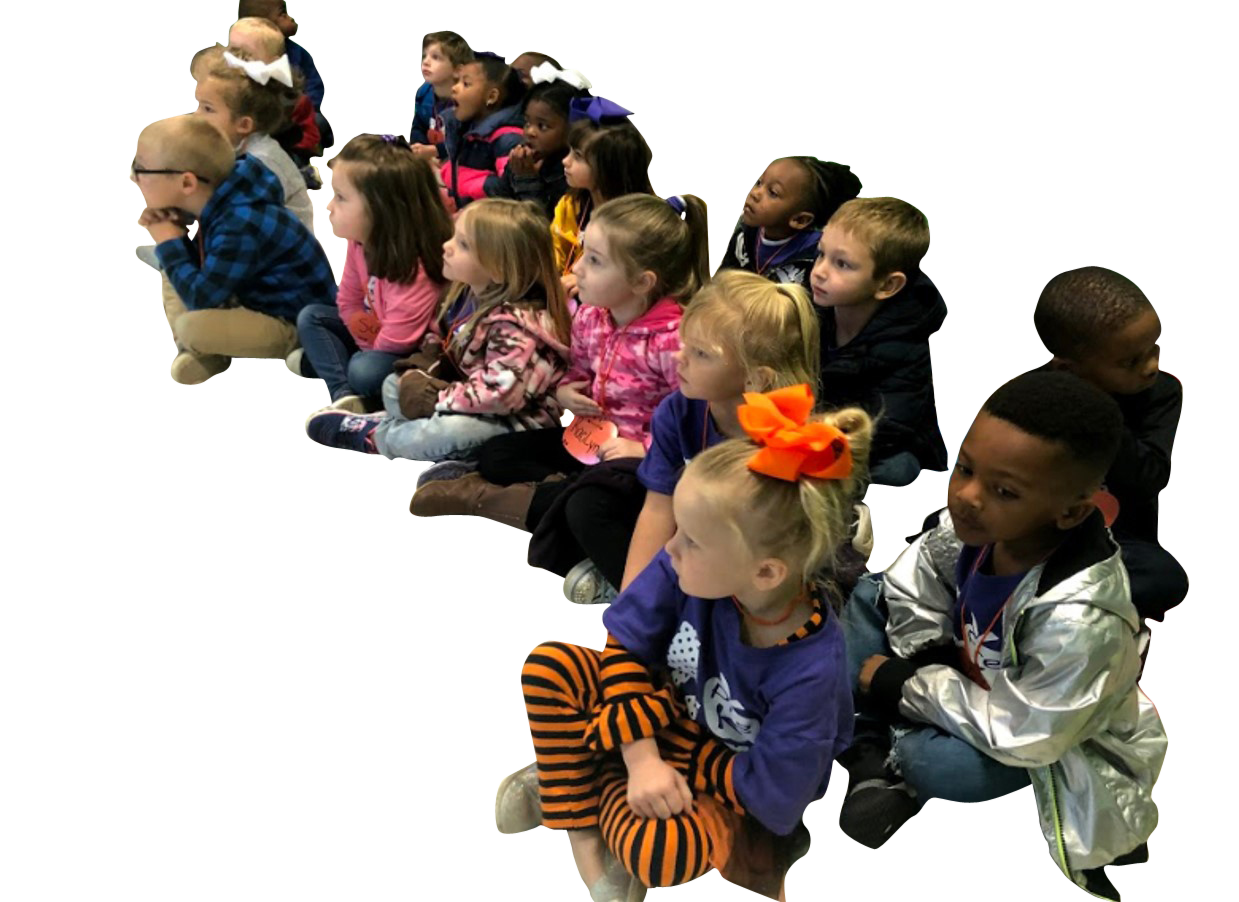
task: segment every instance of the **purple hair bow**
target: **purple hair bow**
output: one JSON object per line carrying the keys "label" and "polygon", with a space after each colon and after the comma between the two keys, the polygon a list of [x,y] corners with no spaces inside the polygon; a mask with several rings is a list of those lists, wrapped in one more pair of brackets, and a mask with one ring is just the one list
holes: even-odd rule
{"label": "purple hair bow", "polygon": [[607,124],[603,120],[626,120],[633,112],[603,97],[584,97],[572,99],[569,104],[569,122],[573,122],[583,119],[588,119],[597,125]]}

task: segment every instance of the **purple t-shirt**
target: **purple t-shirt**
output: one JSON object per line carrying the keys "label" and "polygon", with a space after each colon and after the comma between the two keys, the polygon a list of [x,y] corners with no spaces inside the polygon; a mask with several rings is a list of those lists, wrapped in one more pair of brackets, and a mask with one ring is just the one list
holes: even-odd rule
{"label": "purple t-shirt", "polygon": [[1000,577],[987,572],[990,547],[964,546],[956,565],[957,599],[951,610],[955,641],[959,650],[965,673],[971,673],[972,661],[988,689],[987,672],[1002,669],[1004,622],[1000,612],[1028,571]]}
{"label": "purple t-shirt", "polygon": [[651,421],[651,444],[637,471],[638,477],[647,490],[671,496],[686,464],[700,452],[722,441],[724,437],[717,429],[708,412],[708,401],[688,399],[677,389],[665,397],[656,408]]}
{"label": "purple t-shirt", "polygon": [[847,676],[843,636],[837,618],[824,603],[821,627],[800,638],[770,648],[755,648],[742,643],[740,615],[731,599],[707,600],[687,596],[680,590],[667,553],[663,550],[603,614],[604,626],[625,648],[655,673],[666,671],[691,717],[737,753],[733,770],[734,789],[748,812],[776,834],[787,835],[795,828],[808,804],[825,794],[834,758],[848,747],[852,737],[853,703]]}

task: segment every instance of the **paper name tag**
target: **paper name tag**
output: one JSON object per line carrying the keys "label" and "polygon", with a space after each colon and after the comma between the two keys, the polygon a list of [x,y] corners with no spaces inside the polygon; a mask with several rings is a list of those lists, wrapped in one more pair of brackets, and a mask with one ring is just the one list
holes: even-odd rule
{"label": "paper name tag", "polygon": [[562,440],[565,448],[573,457],[585,464],[590,465],[599,463],[598,451],[604,443],[618,435],[618,428],[613,422],[597,417],[577,417],[565,429]]}

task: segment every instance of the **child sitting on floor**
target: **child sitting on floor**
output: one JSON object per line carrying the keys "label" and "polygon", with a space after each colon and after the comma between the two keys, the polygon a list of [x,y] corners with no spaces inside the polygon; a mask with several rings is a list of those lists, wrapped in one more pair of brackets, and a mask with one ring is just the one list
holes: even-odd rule
{"label": "child sitting on floor", "polygon": [[473,60],[473,53],[466,41],[455,32],[443,31],[425,34],[422,44],[421,73],[425,83],[416,91],[414,116],[411,127],[409,140],[416,154],[432,161],[445,159],[446,155],[444,114],[455,105],[452,90],[461,66]]}
{"label": "child sitting on floor", "polygon": [[285,39],[285,46],[291,65],[303,75],[305,80],[305,95],[312,107],[316,128],[320,135],[320,148],[330,148],[333,144],[330,125],[321,113],[325,91],[324,85],[311,54],[291,39],[299,30],[299,24],[289,15],[285,0],[239,0],[238,19],[249,17],[264,18],[273,23]]}
{"label": "child sitting on floor", "polygon": [[477,52],[472,61],[461,66],[452,90],[455,108],[444,113],[446,158],[442,165],[442,179],[457,210],[472,201],[498,193],[500,182],[511,152],[522,141],[524,120],[520,106],[525,90],[520,80],[502,58],[492,53]]}
{"label": "child sitting on floor", "polygon": [[783,898],[785,872],[810,846],[802,818],[807,806],[825,793],[834,759],[850,742],[853,715],[831,566],[837,546],[846,541],[853,500],[863,483],[870,419],[856,408],[807,422],[814,398],[804,385],[764,395],[750,394],[737,413],[751,440],[729,440],[693,458],[674,491],[676,534],[602,617],[608,633],[604,652],[554,642],[539,646],[527,657],[521,680],[537,762],[504,779],[496,796],[497,829],[510,834],[542,825],[567,831],[578,870],[594,902],[640,900],[647,886],[681,885],[716,867],[724,878],[770,898]]}
{"label": "child sitting on floor", "polygon": [[1043,835],[1056,862],[1069,878],[1096,896],[1118,899],[1102,866],[1142,861],[1158,815],[1150,793],[1165,754],[1166,737],[1154,707],[1139,690],[1138,615],[1132,604],[1120,553],[1092,499],[1122,440],[1122,416],[1112,398],[1068,372],[1033,372],[1007,382],[986,401],[964,440],[948,488],[948,506],[881,577],[862,581],[843,612],[850,670],[859,687],[857,741],[842,759],[851,776],[839,823],[852,838],[875,849],[931,797],[970,802],[989,800],[1033,782]]}

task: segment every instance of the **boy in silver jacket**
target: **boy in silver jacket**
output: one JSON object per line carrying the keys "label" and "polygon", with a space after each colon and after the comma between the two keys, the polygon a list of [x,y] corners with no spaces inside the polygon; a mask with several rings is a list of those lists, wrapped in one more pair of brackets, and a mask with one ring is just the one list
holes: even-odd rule
{"label": "boy in silver jacket", "polygon": [[1056,863],[1074,883],[1102,898],[1119,899],[1102,866],[1147,861],[1147,840],[1158,820],[1151,793],[1164,757],[1167,741],[1159,716],[1139,689],[1138,618],[1118,548],[1091,500],[1119,447],[1122,417],[1113,399],[1077,377],[1061,372],[1031,372],[1010,381],[988,399],[964,440],[950,482],[947,507],[883,575],[862,583],[845,608],[844,624],[858,697],[857,741],[841,759],[852,777],[839,822],[848,835],[872,848],[880,845],[930,797],[980,802],[1033,783],[1043,832]]}

